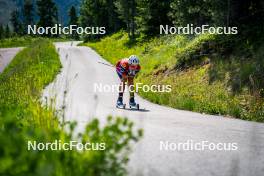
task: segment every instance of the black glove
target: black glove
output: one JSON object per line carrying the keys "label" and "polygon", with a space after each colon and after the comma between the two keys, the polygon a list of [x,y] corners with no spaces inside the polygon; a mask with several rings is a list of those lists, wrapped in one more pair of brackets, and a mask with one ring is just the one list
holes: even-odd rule
{"label": "black glove", "polygon": [[137,73],[137,71],[135,70],[129,70],[128,72],[128,76],[130,76],[134,77]]}

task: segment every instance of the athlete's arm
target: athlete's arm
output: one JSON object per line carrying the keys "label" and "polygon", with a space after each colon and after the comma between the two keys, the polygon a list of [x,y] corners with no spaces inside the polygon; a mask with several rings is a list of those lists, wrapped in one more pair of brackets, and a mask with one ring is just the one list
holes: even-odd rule
{"label": "athlete's arm", "polygon": [[141,67],[138,65],[136,68],[128,71],[128,76],[133,77],[135,77],[138,73],[140,71]]}
{"label": "athlete's arm", "polygon": [[128,75],[129,75],[128,70],[128,66],[124,63],[120,62],[120,71],[122,75],[123,80],[124,79],[127,79]]}

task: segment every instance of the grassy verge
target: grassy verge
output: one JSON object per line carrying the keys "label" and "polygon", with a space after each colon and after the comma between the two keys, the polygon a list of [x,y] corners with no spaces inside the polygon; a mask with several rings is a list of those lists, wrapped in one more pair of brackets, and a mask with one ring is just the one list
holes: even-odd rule
{"label": "grassy verge", "polygon": [[29,46],[33,42],[39,39],[40,38],[35,38],[29,37],[25,36],[27,37],[16,37],[4,39],[0,40],[0,48],[4,48],[19,47],[24,47]]}
{"label": "grassy verge", "polygon": [[58,55],[52,43],[47,40],[42,39],[34,41],[32,45],[18,53],[8,67],[4,71],[0,76],[0,83],[1,81],[0,90],[0,109],[3,116],[9,115],[25,122],[28,122],[42,126],[48,127],[53,126],[56,119],[52,120],[53,116],[52,113],[41,108],[41,106],[38,100],[43,89],[47,84],[53,80],[59,71],[61,66]]}
{"label": "grassy verge", "polygon": [[[30,46],[33,42],[41,39],[41,37],[34,37],[28,36],[24,36],[22,37],[14,37],[5,39],[1,39],[0,42],[0,48],[4,48],[19,47],[25,47]],[[55,42],[58,41],[65,41],[70,39],[58,38],[54,38],[52,39],[48,39]]]}
{"label": "grassy verge", "polygon": [[[168,84],[172,86],[172,91],[168,93],[156,93],[139,91],[140,95],[156,103],[169,106],[176,108],[212,114],[226,115],[248,120],[260,121],[264,122],[264,101],[259,94],[261,88],[257,89],[258,95],[254,94],[250,86],[242,83],[253,74],[257,67],[254,59],[247,59],[240,63],[237,58],[231,56],[227,59],[221,56],[207,53],[211,51],[212,46],[207,46],[208,42],[217,44],[217,40],[216,36],[208,35],[201,35],[196,37],[176,36],[167,36],[153,39],[149,41],[130,44],[127,35],[122,32],[111,35],[97,42],[93,42],[82,44],[92,47],[106,59],[113,63],[122,58],[127,57],[132,54],[138,55],[141,59],[142,70],[136,79],[136,81],[144,84],[153,85],[153,84],[162,85]],[[237,82],[239,88],[234,88]],[[213,46],[218,49],[222,50],[216,46]],[[205,55],[202,51],[206,50]]]}
{"label": "grassy verge", "polygon": [[[52,43],[46,39],[37,40],[18,54],[0,76],[0,139],[1,143],[0,148],[1,153],[0,162],[0,175],[25,175],[29,176],[42,175],[51,175],[55,176],[68,175],[88,175],[92,176],[99,175],[125,175],[126,171],[125,167],[128,160],[129,143],[136,141],[142,136],[142,131],[135,132],[133,128],[133,124],[126,119],[108,117],[108,123],[104,127],[100,127],[99,121],[95,119],[87,125],[84,132],[79,134],[77,137],[73,137],[73,133],[76,123],[68,123],[61,126],[51,110],[41,106],[39,99],[42,91],[45,86],[53,80],[59,71],[61,66],[58,55]],[[71,143],[73,144],[70,149],[61,147],[65,142],[69,148]],[[76,145],[76,141],[80,141],[81,148],[77,149]],[[87,150],[81,147],[87,145]],[[31,147],[29,148],[29,141]]]}

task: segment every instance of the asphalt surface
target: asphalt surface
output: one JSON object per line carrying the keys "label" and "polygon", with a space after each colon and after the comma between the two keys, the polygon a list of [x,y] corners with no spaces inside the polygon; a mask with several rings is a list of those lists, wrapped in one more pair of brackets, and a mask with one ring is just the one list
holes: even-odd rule
{"label": "asphalt surface", "polygon": [[11,61],[14,57],[22,48],[21,47],[19,48],[0,48],[0,74],[4,69]]}
{"label": "asphalt surface", "polygon": [[[87,47],[82,47],[76,46],[76,42],[67,42],[63,43],[56,43],[56,47],[60,56],[63,67],[61,73],[57,76],[56,80],[45,89],[43,95],[43,100],[56,97],[56,107],[58,111],[63,106],[67,107],[64,112],[60,111],[61,115],[65,121],[77,121],[79,125],[76,131],[82,131],[86,123],[90,121],[93,117],[98,117],[102,123],[105,123],[107,115],[124,116],[135,122],[137,128],[144,128],[144,137],[140,142],[133,146],[133,150],[128,167],[129,175],[166,176],[172,175],[195,176],[199,175],[204,176],[210,175],[223,176],[250,176],[248,175],[261,176],[264,174],[264,124],[239,120],[225,117],[207,115],[186,111],[178,110],[154,104],[147,101],[137,96],[136,99],[142,109],[140,111],[136,111],[117,109],[115,105],[117,97],[117,92],[99,92],[94,90],[94,85],[117,85],[119,81],[114,68],[98,63],[99,62],[109,63],[93,50]],[[190,150],[182,145],[179,150],[174,149],[176,144],[189,142],[198,145],[204,141],[205,144],[214,143],[210,146],[218,144],[222,146],[226,146],[227,151],[217,150],[210,150],[206,146],[204,150]],[[170,144],[170,149],[161,146],[161,142]],[[237,150],[231,150],[230,144],[237,146]],[[128,97],[128,93],[124,96]]]}

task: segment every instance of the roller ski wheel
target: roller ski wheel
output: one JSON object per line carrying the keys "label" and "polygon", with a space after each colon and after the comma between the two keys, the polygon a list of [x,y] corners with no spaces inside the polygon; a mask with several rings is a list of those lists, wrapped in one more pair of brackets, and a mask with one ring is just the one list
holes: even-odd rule
{"label": "roller ski wheel", "polygon": [[135,110],[139,110],[139,104],[134,104],[136,105],[129,105],[129,108]]}
{"label": "roller ski wheel", "polygon": [[137,110],[139,110],[139,104],[136,103],[134,97],[131,97],[129,101],[129,105],[130,109]]}

